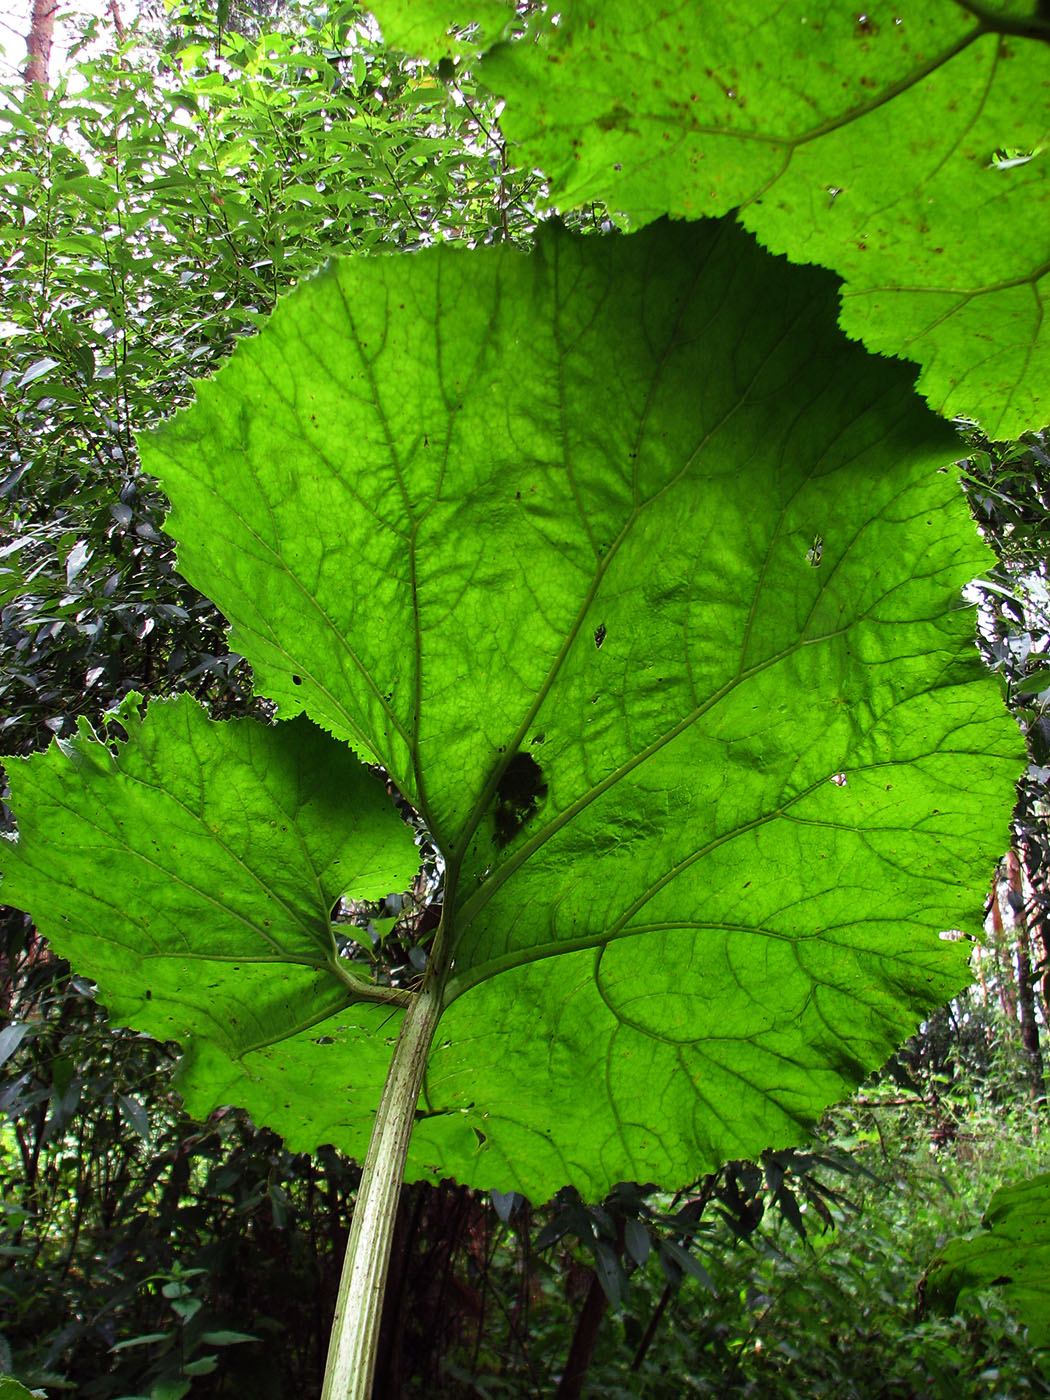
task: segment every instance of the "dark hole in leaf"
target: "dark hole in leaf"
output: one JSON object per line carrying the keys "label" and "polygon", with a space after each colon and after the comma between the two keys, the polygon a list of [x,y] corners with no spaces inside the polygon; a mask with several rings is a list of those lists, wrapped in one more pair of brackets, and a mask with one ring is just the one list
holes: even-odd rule
{"label": "dark hole in leaf", "polygon": [[604,622],[598,626],[594,633],[594,640],[596,648],[600,649],[607,635],[607,631]]}
{"label": "dark hole in leaf", "polygon": [[484,1144],[486,1140],[486,1135],[477,1128],[475,1127],[473,1130],[478,1140],[479,1146]]}
{"label": "dark hole in leaf", "polygon": [[540,765],[532,755],[526,752],[518,752],[510,760],[498,783],[495,812],[495,844],[501,848],[507,845],[525,823],[536,811],[540,802],[546,797],[548,789]]}
{"label": "dark hole in leaf", "polygon": [[298,685],[303,684],[302,679],[299,675],[293,674],[292,678],[293,684]]}

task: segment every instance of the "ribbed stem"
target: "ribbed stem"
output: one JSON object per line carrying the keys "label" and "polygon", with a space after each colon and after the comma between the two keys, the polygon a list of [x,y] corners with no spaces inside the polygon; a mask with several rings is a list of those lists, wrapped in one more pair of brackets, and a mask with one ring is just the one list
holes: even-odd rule
{"label": "ribbed stem", "polygon": [[358,1194],[339,1289],[321,1400],[371,1400],[384,1292],[397,1208],[415,1111],[430,1046],[441,1011],[442,989],[439,981],[425,984],[409,1006],[394,1053],[375,1122]]}

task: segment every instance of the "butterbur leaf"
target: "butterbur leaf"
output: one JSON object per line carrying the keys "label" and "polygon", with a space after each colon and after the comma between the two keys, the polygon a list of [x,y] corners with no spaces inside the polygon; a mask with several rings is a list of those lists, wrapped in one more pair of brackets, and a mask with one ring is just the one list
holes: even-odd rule
{"label": "butterbur leaf", "polygon": [[927,1272],[923,1289],[926,1304],[946,1313],[956,1312],[961,1296],[965,1307],[969,1292],[991,1287],[1001,1290],[1006,1301],[1029,1330],[1029,1339],[1034,1346],[1050,1347],[1050,1172],[1009,1187],[1005,1187],[994,1193],[982,1221],[983,1229],[970,1238],[952,1240],[936,1257]]}
{"label": "butterbur leaf", "polygon": [[[362,994],[335,946],[328,914],[339,897],[376,898],[409,885],[417,863],[415,845],[380,783],[342,747],[306,721],[271,728],[247,719],[215,724],[189,697],[153,703],[142,719],[133,695],[117,715],[128,739],[107,745],[81,719],[79,734],[31,760],[9,760],[10,782],[19,806],[19,841],[3,848],[4,897],[36,911],[38,926],[60,954],[91,973],[114,1021],[187,1046],[181,1081],[189,1103],[207,1113],[216,1100],[239,1102],[257,1056],[270,1045],[315,1037],[312,1024],[340,1011],[378,1040],[375,1093],[381,1088],[388,1048],[380,1023],[391,1016],[391,1007],[354,1004]],[[149,1135],[142,1106],[122,1096],[122,1110],[139,1133]],[[366,1048],[354,1073],[353,1093],[368,1076]],[[298,1108],[307,1121],[317,1105],[303,1101]]]}
{"label": "butterbur leaf", "polygon": [[[408,52],[424,53],[436,57],[451,57],[468,52],[483,43],[493,43],[515,16],[514,6],[503,0],[473,0],[469,7],[453,13],[446,0],[411,0],[411,3],[388,8],[383,24],[384,41],[393,48]],[[454,26],[460,26],[453,35],[448,32]]]}
{"label": "butterbur leaf", "polygon": [[29,1390],[13,1377],[0,1375],[0,1400],[44,1400],[46,1392],[39,1390]]}
{"label": "butterbur leaf", "polygon": [[[960,588],[989,561],[946,465],[957,452],[952,434],[913,395],[905,366],[869,357],[838,332],[835,280],[766,255],[735,224],[658,224],[629,237],[579,239],[548,226],[531,255],[504,248],[341,260],[297,289],[179,416],[142,442],[143,462],[170,494],[181,569],[232,621],[231,643],[321,763],[350,750],[311,734],[303,715],[383,768],[420,813],[446,861],[441,940],[453,960],[415,1122],[408,1173],[544,1198],[568,1180],[593,1200],[620,1179],[679,1184],[728,1160],[794,1141],[966,979],[966,945],[938,941],[939,928],[975,926],[973,897],[1004,839],[1021,741],[982,674]],[[235,1020],[266,998],[275,1019],[234,1043],[216,991],[183,1075],[193,1109],[238,1101],[300,1151],[327,1142],[363,1156],[397,1011],[357,1003],[304,939],[305,964],[250,967],[216,985],[233,993]],[[39,813],[21,839],[40,865],[60,863]],[[97,976],[113,953],[84,948],[74,961]],[[181,1003],[162,1024],[166,1035],[190,1024]],[[819,534],[821,568],[806,558]]]}
{"label": "butterbur leaf", "polygon": [[[843,277],[842,326],[873,350],[916,358],[924,368],[918,387],[939,412],[976,418],[991,436],[1013,437],[1050,419],[1050,334],[1041,312],[1050,278],[1045,230],[1050,220],[1050,157],[1044,108],[1030,96],[1050,83],[1050,21],[1029,15],[976,13],[949,0],[920,0],[907,6],[771,6],[759,0],[686,8],[651,0],[567,0],[542,42],[499,43],[480,66],[479,77],[508,103],[500,122],[522,165],[540,167],[549,178],[551,203],[562,210],[602,201],[636,227],[665,213],[690,219],[738,210],[741,221],[772,251],[832,268]],[[383,30],[419,52],[440,53],[409,20],[416,0],[373,0]],[[443,5],[445,23],[465,24],[474,13],[470,0]]]}

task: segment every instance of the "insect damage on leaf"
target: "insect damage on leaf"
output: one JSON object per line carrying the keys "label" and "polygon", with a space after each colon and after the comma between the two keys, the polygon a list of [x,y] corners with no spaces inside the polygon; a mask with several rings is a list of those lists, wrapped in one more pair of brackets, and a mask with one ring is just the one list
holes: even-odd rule
{"label": "insect damage on leaf", "polygon": [[521,829],[527,820],[536,813],[548,790],[540,765],[532,755],[526,752],[518,752],[512,757],[499,781],[494,814],[495,826],[495,843],[498,848],[504,848]]}

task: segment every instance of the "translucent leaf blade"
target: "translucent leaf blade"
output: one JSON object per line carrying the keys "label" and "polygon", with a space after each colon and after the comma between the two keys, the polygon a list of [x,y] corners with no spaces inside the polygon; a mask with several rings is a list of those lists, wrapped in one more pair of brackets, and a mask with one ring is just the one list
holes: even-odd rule
{"label": "translucent leaf blade", "polygon": [[[794,1139],[965,979],[965,945],[938,942],[938,929],[974,923],[971,894],[1003,840],[1019,739],[982,676],[960,587],[987,562],[949,468],[955,440],[912,395],[905,367],[869,357],[837,332],[835,282],[765,255],[734,226],[658,225],[630,238],[577,240],[551,228],[532,257],[506,249],[341,262],[299,290],[201,393],[198,404],[142,447],[170,491],[183,569],[222,606],[265,691],[380,758],[424,813],[451,864],[445,916],[458,950],[412,1147],[412,1172],[542,1196],[570,1179],[595,1192],[620,1178],[671,1180]],[[266,1120],[289,1130],[282,1104],[339,1069],[334,1047],[295,1042],[267,1052]],[[315,1034],[350,1045],[336,1015]]]}
{"label": "translucent leaf blade", "polygon": [[[219,1103],[259,1102],[264,1073],[252,1067],[276,1054],[294,1057],[299,1040],[317,1053],[315,1024],[337,1014],[362,1040],[351,1065],[344,1062],[326,1103],[304,1093],[294,1110],[314,1133],[334,1113],[347,1133],[347,1103],[357,1150],[363,1152],[389,1055],[388,1026],[399,1024],[397,1008],[358,1003],[352,985],[341,973],[329,916],[338,897],[375,898],[409,886],[418,863],[415,845],[382,786],[346,749],[304,721],[274,728],[244,719],[215,724],[190,698],[152,704],[143,719],[128,707],[119,716],[128,736],[114,752],[83,723],[79,736],[27,760],[12,760],[10,778],[20,837],[3,849],[3,897],[32,912],[40,930],[63,957],[95,980],[113,1021],[186,1046],[180,1084],[191,1108],[203,1116]],[[292,1105],[278,1085],[284,1114]]]}

